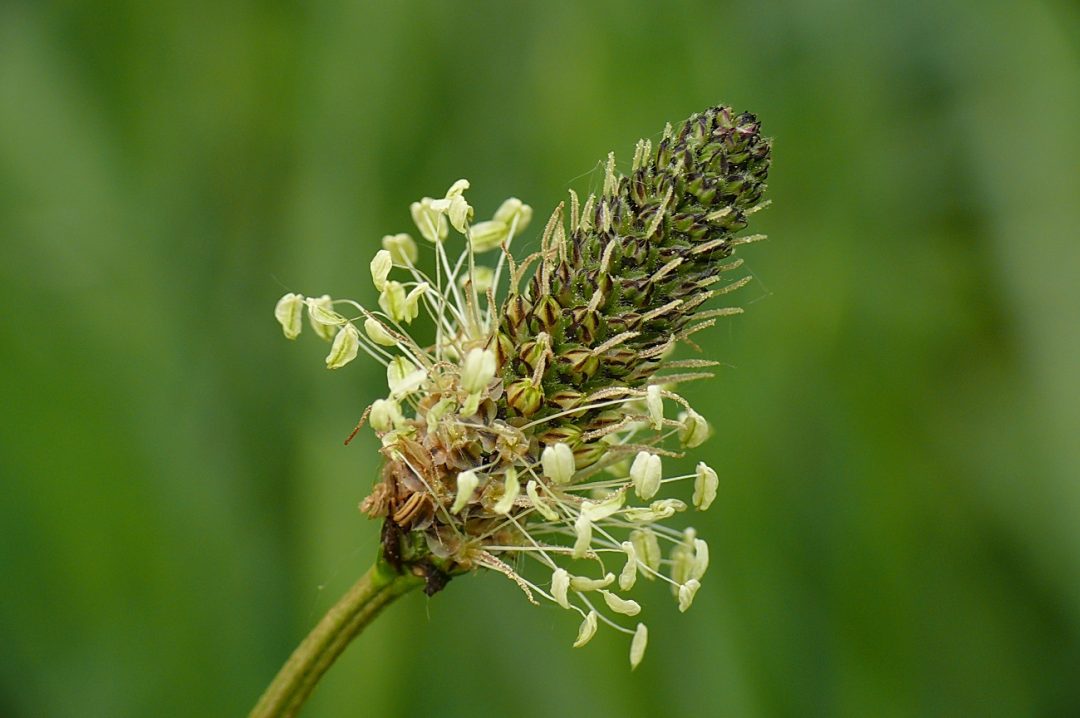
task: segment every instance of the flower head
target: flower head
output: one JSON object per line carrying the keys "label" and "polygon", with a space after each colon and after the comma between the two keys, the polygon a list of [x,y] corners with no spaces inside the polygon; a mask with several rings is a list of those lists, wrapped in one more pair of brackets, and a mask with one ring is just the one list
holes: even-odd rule
{"label": "flower head", "polygon": [[[539,251],[516,261],[508,251],[512,239],[529,225],[533,210],[513,197],[489,219],[472,225],[473,209],[464,197],[469,182],[459,179],[439,201],[425,198],[410,208],[418,231],[435,246],[434,273],[419,269],[415,243],[406,235],[389,235],[370,266],[380,309],[326,297],[308,304],[314,320],[334,331],[329,367],[343,366],[362,350],[387,366],[388,396],[377,400],[368,412],[385,456],[380,476],[361,510],[384,521],[383,554],[395,567],[428,576],[428,592],[438,591],[452,575],[481,567],[512,578],[534,603],[538,596],[582,617],[575,647],[588,643],[601,623],[631,636],[631,665],[641,662],[648,636],[645,624],[625,625],[620,617],[635,617],[646,610],[628,595],[639,577],[668,582],[680,610],[690,609],[708,563],[708,545],[692,529],[676,530],[665,521],[687,509],[687,501],[665,494],[678,486],[699,511],[716,498],[717,473],[703,463],[692,474],[664,476],[664,459],[708,440],[710,425],[673,386],[703,377],[715,361],[670,359],[671,349],[738,308],[704,308],[705,303],[747,283],[725,279],[742,261],[731,257],[737,246],[763,237],[739,234],[762,203],[771,150],[754,116],[716,107],[688,119],[675,131],[669,126],[655,148],[647,139],[637,143],[629,175],[617,173],[613,154],[609,156],[602,193],[558,207],[543,229]],[[301,295],[289,294],[279,302],[275,314],[290,339],[300,332]],[[434,323],[434,343],[417,340],[406,327],[424,311]],[[494,269],[476,264],[479,252],[501,249]],[[450,227],[464,236],[457,258],[451,258]]]}

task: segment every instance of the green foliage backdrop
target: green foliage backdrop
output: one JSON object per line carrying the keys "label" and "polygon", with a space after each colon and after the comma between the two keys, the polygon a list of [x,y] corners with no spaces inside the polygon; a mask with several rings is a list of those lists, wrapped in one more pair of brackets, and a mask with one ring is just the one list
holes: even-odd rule
{"label": "green foliage backdrop", "polygon": [[570,187],[589,189],[609,148],[628,161],[635,139],[718,101],[757,112],[776,141],[771,208],[759,218],[770,239],[743,252],[756,281],[736,296],[747,311],[705,338],[706,352],[731,366],[690,394],[718,431],[703,455],[721,472],[720,498],[696,526],[712,545],[713,567],[691,612],[652,608],[650,652],[635,675],[628,672],[625,641],[609,632],[572,651],[576,623],[555,609],[529,607],[512,584],[493,575],[459,580],[433,599],[414,594],[392,608],[333,669],[306,716],[669,715],[749,716],[1076,715],[1080,710],[1080,210],[1080,14],[1071,3],[1030,0],[699,2],[176,2],[5,0],[0,8],[0,715],[141,716],[242,715],[304,632],[370,562],[378,529],[355,510],[373,478],[376,448],[369,432],[347,449],[341,443],[365,405],[385,391],[378,367],[360,362],[333,374],[320,369],[324,346],[283,341],[271,314],[284,290],[374,299],[366,265],[382,234],[409,230],[408,202],[468,176],[481,215],[513,193],[546,214]]}

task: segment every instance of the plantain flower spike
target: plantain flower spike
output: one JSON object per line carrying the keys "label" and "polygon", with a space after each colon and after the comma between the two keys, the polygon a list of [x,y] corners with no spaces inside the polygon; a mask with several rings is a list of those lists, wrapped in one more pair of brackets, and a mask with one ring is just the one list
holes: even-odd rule
{"label": "plantain flower spike", "polygon": [[[629,596],[639,576],[668,583],[681,611],[689,609],[708,565],[708,545],[693,531],[668,525],[689,504],[703,511],[717,497],[717,473],[702,462],[694,473],[663,477],[667,465],[710,438],[711,426],[675,389],[683,383],[708,377],[709,359],[672,359],[674,348],[739,309],[708,304],[749,281],[731,277],[743,260],[732,257],[739,246],[764,237],[743,232],[763,203],[772,146],[753,115],[718,106],[692,116],[655,142],[640,140],[625,175],[609,154],[601,192],[582,201],[574,193],[556,209],[539,234],[539,251],[514,258],[510,241],[531,225],[532,208],[515,198],[507,199],[489,219],[475,224],[464,179],[454,183],[442,199],[421,198],[409,210],[427,249],[422,256],[407,233],[387,235],[370,268],[379,297],[376,307],[326,296],[307,305],[322,334],[334,339],[327,366],[341,367],[362,351],[386,366],[389,393],[370,406],[371,424],[381,442],[382,466],[361,511],[383,523],[381,556],[396,570],[423,576],[430,596],[454,576],[485,568],[508,576],[529,595],[579,615],[576,647],[587,643],[601,624],[629,636],[631,667],[642,661],[649,634],[644,623],[626,624],[626,618],[647,614],[647,607]],[[299,334],[303,295],[289,293],[277,305],[274,313],[288,339]],[[432,321],[414,336],[411,323],[423,313]],[[668,493],[681,487],[685,501]]]}

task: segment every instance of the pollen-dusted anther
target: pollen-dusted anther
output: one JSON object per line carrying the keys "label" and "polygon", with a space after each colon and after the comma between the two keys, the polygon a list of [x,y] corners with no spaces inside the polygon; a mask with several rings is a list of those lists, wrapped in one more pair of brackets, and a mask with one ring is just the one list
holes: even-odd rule
{"label": "pollen-dusted anther", "polygon": [[527,482],[526,491],[529,499],[532,505],[537,511],[541,515],[548,521],[559,521],[559,514],[540,497],[537,488],[537,481],[533,479]]}
{"label": "pollen-dusted anther", "polygon": [[515,235],[520,234],[528,228],[533,215],[533,209],[514,196],[504,201],[496,211],[493,217],[493,221],[502,222],[508,227],[512,227]]}
{"label": "pollen-dusted anther", "polygon": [[461,378],[461,387],[470,394],[478,393],[486,389],[489,382],[494,378],[496,370],[496,359],[493,351],[473,348],[467,353],[462,367]]}
{"label": "pollen-dusted anther", "polygon": [[580,514],[574,524],[573,530],[576,537],[572,552],[573,558],[579,559],[584,557],[591,546],[592,540],[592,523],[586,515]]}
{"label": "pollen-dusted anther", "polygon": [[557,484],[565,484],[569,483],[576,469],[573,452],[567,444],[559,442],[544,448],[541,454],[541,461],[544,475]]}
{"label": "pollen-dusted anther", "polygon": [[658,431],[662,429],[663,425],[663,403],[660,386],[655,385],[650,385],[647,389],[647,405],[651,423],[653,429]]}
{"label": "pollen-dusted anther", "polygon": [[380,307],[394,322],[401,322],[405,320],[406,315],[406,293],[405,288],[400,282],[394,281],[386,281],[382,287],[378,301]]}
{"label": "pollen-dusted anther", "polygon": [[637,626],[632,639],[629,658],[630,658],[631,669],[635,669],[642,661],[647,646],[648,638],[648,631],[645,624],[639,623]]}
{"label": "pollen-dusted anther", "polygon": [[393,265],[393,261],[390,251],[384,249],[378,251],[370,264],[370,269],[374,286],[380,293],[384,288]]}
{"label": "pollen-dusted anther", "polygon": [[460,513],[468,503],[479,483],[479,479],[474,471],[465,471],[458,474],[456,482],[457,488],[455,499],[451,509],[451,513],[456,514]]}
{"label": "pollen-dusted anther", "polygon": [[364,324],[365,332],[372,341],[381,346],[395,346],[397,341],[386,329],[379,321],[371,317],[366,319]]}
{"label": "pollen-dusted anther", "polygon": [[398,424],[405,421],[398,404],[390,400],[383,399],[379,399],[372,404],[368,420],[372,427],[378,432],[383,433],[391,430]]}
{"label": "pollen-dusted anther", "polygon": [[432,206],[433,201],[430,197],[426,197],[417,202],[412,203],[410,210],[414,222],[422,237],[430,242],[436,243],[445,240],[448,234],[447,220],[444,214],[440,211],[435,210]]}
{"label": "pollen-dusted anther", "polygon": [[628,599],[624,599],[609,591],[605,590],[601,592],[609,608],[614,612],[629,616],[635,616],[640,613],[641,607],[636,601]]}
{"label": "pollen-dusted anther", "polygon": [[649,500],[658,492],[661,483],[662,469],[661,457],[641,450],[636,456],[630,468],[630,477],[633,482],[636,494],[643,500]]}
{"label": "pollen-dusted anther", "polygon": [[595,610],[590,610],[586,615],[579,629],[577,638],[573,644],[574,648],[582,647],[590,641],[595,634],[597,629],[597,621],[598,615]]}
{"label": "pollen-dusted anther", "polygon": [[481,253],[496,249],[509,238],[509,227],[502,222],[492,220],[477,223],[470,228],[469,241],[474,252]]}
{"label": "pollen-dusted anther", "polygon": [[405,357],[396,357],[387,365],[387,381],[392,397],[404,397],[418,390],[427,378],[427,372],[417,367]]}
{"label": "pollen-dusted anther", "polygon": [[580,576],[572,576],[570,582],[570,589],[581,592],[595,591],[603,589],[612,584],[615,580],[615,576],[611,573],[607,573],[603,578],[596,579]]}
{"label": "pollen-dusted anther", "polygon": [[701,444],[709,437],[711,430],[705,419],[698,413],[691,409],[683,413],[679,417],[681,425],[679,431],[679,439],[683,446],[690,448],[695,448]]}
{"label": "pollen-dusted anther", "polygon": [[336,369],[346,365],[357,357],[360,340],[358,331],[352,323],[346,323],[336,334],[330,351],[325,360],[327,368]]}
{"label": "pollen-dusted anther", "polygon": [[581,514],[594,523],[600,522],[617,513],[622,507],[624,503],[626,494],[624,490],[611,492],[608,496],[597,502],[586,500],[582,502],[581,509]]}
{"label": "pollen-dusted anther", "polygon": [[551,593],[557,604],[566,609],[569,609],[568,592],[570,585],[570,577],[568,572],[562,568],[558,568],[553,572]]}
{"label": "pollen-dusted anther", "polygon": [[699,462],[696,469],[694,488],[692,502],[696,508],[703,511],[708,509],[716,497],[718,488],[718,477],[716,471],[703,462]]}
{"label": "pollen-dusted anther", "polygon": [[[631,540],[637,555],[644,565],[654,572],[659,571],[662,555],[658,538],[655,532],[648,528],[632,530],[630,534]],[[653,578],[651,574],[646,574],[647,578]]]}
{"label": "pollen-dusted anther", "polygon": [[314,332],[325,341],[332,341],[337,333],[340,322],[326,323],[320,318],[330,315],[338,317],[332,310],[333,302],[329,295],[323,295],[317,298],[311,298],[307,299],[308,318]]}
{"label": "pollen-dusted anther", "polygon": [[621,547],[627,556],[626,562],[619,576],[618,580],[620,589],[626,591],[630,590],[634,585],[636,581],[638,571],[637,566],[638,561],[635,549],[631,541],[622,541]]}
{"label": "pollen-dusted anther", "polygon": [[410,235],[404,233],[400,233],[395,235],[387,235],[382,238],[381,243],[382,247],[390,253],[393,264],[401,266],[408,266],[413,265],[417,262],[419,257],[417,245]]}
{"label": "pollen-dusted anther", "polygon": [[518,479],[517,472],[512,466],[506,470],[504,478],[503,489],[502,495],[492,510],[497,514],[508,514],[513,507],[516,500],[520,492],[520,484]]}
{"label": "pollen-dusted anther", "polygon": [[277,303],[275,307],[275,317],[281,326],[285,337],[289,339],[295,339],[300,333],[302,329],[302,313],[304,306],[304,295],[293,293],[286,293]]}
{"label": "pollen-dusted anther", "polygon": [[705,573],[709,564],[709,552],[707,542],[702,539],[694,538],[694,544],[693,561],[691,567],[691,576],[695,579],[700,579]]}
{"label": "pollen-dusted anther", "polygon": [[694,598],[701,585],[699,580],[692,578],[678,588],[678,600],[680,612],[686,612],[692,604]]}

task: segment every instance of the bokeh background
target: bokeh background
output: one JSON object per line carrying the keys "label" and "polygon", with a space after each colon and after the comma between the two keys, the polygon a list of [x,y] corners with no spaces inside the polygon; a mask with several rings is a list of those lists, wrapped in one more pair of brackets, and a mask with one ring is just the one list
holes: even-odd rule
{"label": "bokeh background", "polygon": [[691,517],[712,546],[712,569],[691,613],[680,615],[661,586],[644,586],[652,637],[644,665],[630,675],[624,637],[602,631],[585,650],[570,649],[578,622],[557,609],[529,607],[512,584],[494,575],[460,579],[433,600],[413,594],[391,608],[328,675],[305,716],[600,716],[1066,716],[1080,713],[1080,9],[1070,2],[985,0],[698,2],[182,2],[3,0],[0,14],[0,714],[7,716],[242,716],[299,639],[370,562],[378,529],[355,510],[373,478],[375,442],[367,431],[348,449],[341,445],[363,407],[385,391],[380,368],[360,361],[337,373],[321,369],[325,346],[309,335],[286,343],[272,317],[273,302],[287,290],[374,300],[366,266],[382,234],[410,230],[407,203],[467,176],[481,216],[515,194],[546,214],[572,187],[584,192],[600,183],[599,162],[611,148],[626,162],[636,139],[718,101],[757,112],[776,141],[770,208],[755,225],[771,238],[742,252],[756,280],[734,298],[748,310],[704,338],[707,354],[727,363],[714,383],[695,385],[691,394],[718,432],[699,453],[722,474],[720,497],[707,515]]}

